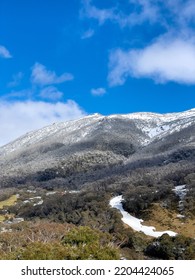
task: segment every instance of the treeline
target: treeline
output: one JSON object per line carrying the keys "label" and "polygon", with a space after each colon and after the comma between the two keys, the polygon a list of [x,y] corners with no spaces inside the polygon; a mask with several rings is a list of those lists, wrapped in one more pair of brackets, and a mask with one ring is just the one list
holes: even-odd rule
{"label": "treeline", "polygon": [[[60,160],[57,165],[50,168],[46,168],[42,167],[39,171],[33,172],[32,170],[27,174],[19,169],[17,176],[1,176],[0,187],[13,187],[27,185],[32,185],[44,187],[52,187],[52,186],[72,188],[80,188],[84,185],[102,180],[106,181],[111,178],[115,182],[119,180],[123,181],[127,178],[128,182],[138,183],[142,176],[144,181],[146,177],[150,177],[150,180],[157,182],[165,179],[180,184],[182,180],[186,175],[195,171],[194,162],[195,164],[195,149],[187,149],[174,151],[167,153],[152,155],[151,157],[151,153],[137,153],[130,155],[128,161],[124,162],[126,151],[125,149],[131,153],[131,147],[126,147],[124,143],[117,145],[114,141],[112,145],[120,150],[122,146],[124,153],[115,151],[114,149],[97,150],[81,152],[65,158],[65,160]],[[111,143],[104,142],[104,145],[111,145]],[[99,145],[103,145],[101,142]]]}

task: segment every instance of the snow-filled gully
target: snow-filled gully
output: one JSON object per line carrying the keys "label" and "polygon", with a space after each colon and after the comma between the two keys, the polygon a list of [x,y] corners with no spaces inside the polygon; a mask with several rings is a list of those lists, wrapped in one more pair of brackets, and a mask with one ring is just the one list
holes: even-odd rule
{"label": "snow-filled gully", "polygon": [[178,234],[172,231],[157,231],[156,232],[155,227],[142,225],[143,220],[138,218],[134,217],[124,210],[122,204],[122,199],[123,201],[122,194],[111,199],[109,203],[111,207],[118,209],[121,212],[122,216],[122,221],[136,231],[140,231],[149,236],[156,237],[156,238],[161,236],[166,233],[170,236],[175,236]]}

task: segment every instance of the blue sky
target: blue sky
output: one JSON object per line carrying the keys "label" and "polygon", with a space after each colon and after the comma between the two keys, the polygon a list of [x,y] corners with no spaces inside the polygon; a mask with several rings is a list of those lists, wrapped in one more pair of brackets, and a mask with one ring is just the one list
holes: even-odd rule
{"label": "blue sky", "polygon": [[0,146],[8,142],[28,131],[39,128],[53,122],[77,118],[97,112],[106,115],[110,114],[149,111],[161,113],[184,111],[195,107],[195,2],[191,0],[118,0],[49,0],[45,1],[31,0],[1,0],[0,7]]}

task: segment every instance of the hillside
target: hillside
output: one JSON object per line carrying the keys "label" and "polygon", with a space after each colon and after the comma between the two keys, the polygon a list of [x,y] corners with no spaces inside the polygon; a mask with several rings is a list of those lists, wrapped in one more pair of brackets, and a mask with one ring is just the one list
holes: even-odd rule
{"label": "hillside", "polygon": [[[30,132],[10,143],[0,148],[0,199],[2,207],[0,211],[1,231],[11,230],[10,237],[19,230],[13,227],[19,223],[24,230],[22,223],[34,230],[32,223],[39,221],[39,228],[42,222],[51,222],[57,225],[64,224],[86,232],[91,235],[85,227],[100,231],[95,234],[98,238],[98,246],[102,246],[101,240],[108,238],[115,249],[120,248],[113,258],[120,256],[127,258],[161,258],[190,259],[195,257],[191,252],[195,245],[194,239],[195,235],[195,109],[184,112],[168,114],[140,113],[104,116],[96,114],[77,120],[60,123],[56,123],[38,130]],[[125,215],[129,214],[144,221],[138,227],[155,226],[156,230],[163,234],[152,234],[158,237],[160,246],[168,241],[168,251],[162,253],[162,248],[154,248],[153,237],[149,236],[143,232],[136,231],[121,219],[121,212]],[[123,196],[122,204],[116,209],[109,204],[110,200],[118,196]],[[174,248],[184,246],[185,250],[176,255]],[[175,232],[174,236],[165,236],[162,232]],[[14,203],[7,203],[11,197],[15,197]],[[105,258],[111,258],[111,251]],[[14,258],[14,254],[11,256],[5,255],[9,258]],[[110,235],[102,237],[102,233]],[[60,242],[56,238],[54,242]]]}

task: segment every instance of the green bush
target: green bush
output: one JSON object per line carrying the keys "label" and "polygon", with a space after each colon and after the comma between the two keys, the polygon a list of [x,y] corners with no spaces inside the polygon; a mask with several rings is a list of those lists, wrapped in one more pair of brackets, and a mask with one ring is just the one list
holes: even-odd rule
{"label": "green bush", "polygon": [[145,253],[150,256],[158,259],[171,260],[194,260],[195,258],[195,243],[194,239],[186,237],[179,235],[175,237],[171,237],[167,234],[164,234],[159,238],[147,247]]}
{"label": "green bush", "polygon": [[[46,223],[43,230],[42,230],[40,222],[37,226],[30,226],[30,228],[26,222],[26,228],[21,229],[18,231],[0,234],[0,259],[9,260],[7,259],[20,260],[64,260],[62,259],[71,260],[83,260],[87,259],[102,260],[110,260],[119,259],[119,252],[112,240],[112,235],[87,227],[64,228],[64,235],[62,235],[63,225],[51,223],[51,225]],[[53,234],[51,230],[53,227]],[[48,229],[48,232],[44,231]]]}

